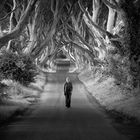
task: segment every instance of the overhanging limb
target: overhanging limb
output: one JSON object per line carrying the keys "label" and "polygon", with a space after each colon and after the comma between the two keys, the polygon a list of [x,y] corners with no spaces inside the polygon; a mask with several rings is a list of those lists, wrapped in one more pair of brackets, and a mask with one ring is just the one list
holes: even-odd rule
{"label": "overhanging limb", "polygon": [[18,37],[19,35],[23,30],[27,24],[31,13],[35,5],[38,0],[30,0],[28,5],[23,15],[20,19],[16,27],[9,33],[1,37],[0,38],[0,48],[2,48],[8,41]]}

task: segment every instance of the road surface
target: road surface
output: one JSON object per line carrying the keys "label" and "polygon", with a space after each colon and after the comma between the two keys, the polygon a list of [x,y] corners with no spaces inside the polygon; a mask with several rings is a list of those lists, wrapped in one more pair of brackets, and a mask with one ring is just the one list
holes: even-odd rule
{"label": "road surface", "polygon": [[[3,140],[129,140],[120,134],[115,130],[111,124],[111,120],[109,118],[99,106],[94,99],[89,96],[87,91],[82,83],[78,79],[76,74],[69,74],[63,71],[55,73],[48,74],[48,80],[44,91],[41,96],[40,101],[37,105],[35,109],[30,116],[27,116],[19,121],[13,122],[6,126],[0,128],[0,139]],[[63,92],[63,88],[64,80],[67,75],[70,75],[73,83],[74,88],[72,96],[72,108],[65,108],[65,102]]]}

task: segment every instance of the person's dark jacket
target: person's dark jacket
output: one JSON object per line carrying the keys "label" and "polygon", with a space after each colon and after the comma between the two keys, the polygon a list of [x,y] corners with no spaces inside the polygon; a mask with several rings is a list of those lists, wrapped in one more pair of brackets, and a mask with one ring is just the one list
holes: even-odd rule
{"label": "person's dark jacket", "polygon": [[73,89],[72,83],[70,82],[67,83],[67,81],[64,85],[64,95],[71,94]]}

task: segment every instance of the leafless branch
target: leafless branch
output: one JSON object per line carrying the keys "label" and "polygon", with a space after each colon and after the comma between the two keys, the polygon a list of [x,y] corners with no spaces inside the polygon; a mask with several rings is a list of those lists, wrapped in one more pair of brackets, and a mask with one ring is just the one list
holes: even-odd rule
{"label": "leafless branch", "polygon": [[0,21],[2,21],[6,19],[10,14],[14,12],[21,6],[23,2],[22,2],[17,6],[15,7],[17,8],[15,8],[4,16],[4,17],[1,18]]}
{"label": "leafless branch", "polygon": [[69,42],[76,47],[76,48],[80,50],[84,53],[86,52],[91,58],[93,61],[95,57],[94,53],[90,52],[89,50],[84,48],[75,42],[73,41]]}
{"label": "leafless branch", "polygon": [[54,10],[54,0],[51,0],[51,10],[54,14],[55,11]]}
{"label": "leafless branch", "polygon": [[60,26],[58,30],[62,30],[63,28],[61,27],[64,27],[68,21],[72,14],[72,10],[74,6],[76,3],[77,2],[73,2],[69,10],[67,18],[66,18],[64,22],[62,19],[63,24]]}
{"label": "leafless branch", "polygon": [[[65,4],[64,2],[63,4],[59,10],[58,9],[58,4],[57,5],[56,3],[56,7],[54,15],[54,19],[51,27],[46,37],[46,38],[42,43],[39,48],[39,50],[37,45],[33,51],[32,49],[32,54],[34,58],[37,58],[39,54],[40,56],[41,51],[45,48],[47,43],[51,40],[53,36],[56,32],[56,27],[58,23],[59,19],[60,21],[60,16],[59,16]],[[57,3],[58,3],[58,0],[57,1]]]}
{"label": "leafless branch", "polygon": [[15,38],[19,36],[19,35],[23,30],[26,26],[28,22],[28,20],[30,16],[31,12],[33,9],[35,5],[38,0],[30,0],[30,1],[23,15],[20,19],[16,27],[9,33],[1,37],[0,38],[0,48],[3,47],[4,43],[5,44],[10,40]]}
{"label": "leafless branch", "polygon": [[120,11],[120,8],[115,0],[113,0],[113,3],[115,4],[113,4],[107,0],[102,0],[103,3],[107,6],[108,6],[113,9]]}
{"label": "leafless branch", "polygon": [[84,44],[86,45],[89,51],[93,52],[93,50],[91,46],[85,41],[81,35],[70,26],[67,24],[67,28],[71,30],[83,43]]}
{"label": "leafless branch", "polygon": [[80,0],[78,2],[78,3],[80,7],[80,8],[85,15],[92,25],[104,34],[108,36],[109,38],[113,38],[114,36],[114,35],[107,31],[103,29],[92,21],[92,20],[88,13],[82,5],[80,1]]}

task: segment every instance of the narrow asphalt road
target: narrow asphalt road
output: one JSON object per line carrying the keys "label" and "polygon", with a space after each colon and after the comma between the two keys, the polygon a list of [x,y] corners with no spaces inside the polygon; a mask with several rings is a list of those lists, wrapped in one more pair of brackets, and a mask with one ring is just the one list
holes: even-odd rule
{"label": "narrow asphalt road", "polygon": [[[76,74],[68,74],[64,70],[53,74],[48,74],[48,80],[44,92],[43,92],[39,103],[37,104],[35,109],[30,116],[27,116],[19,121],[11,123],[8,125],[0,128],[0,139],[3,140],[129,140],[120,134],[111,126],[111,122],[109,118],[94,100],[90,99],[87,95],[88,93],[84,86],[78,79]],[[65,107],[65,103],[63,91],[63,86],[65,78],[68,75],[71,77],[73,84],[74,88],[72,96],[72,107],[68,109]],[[92,100],[92,104],[91,101]]]}

